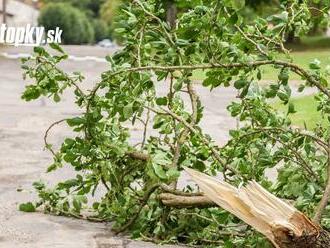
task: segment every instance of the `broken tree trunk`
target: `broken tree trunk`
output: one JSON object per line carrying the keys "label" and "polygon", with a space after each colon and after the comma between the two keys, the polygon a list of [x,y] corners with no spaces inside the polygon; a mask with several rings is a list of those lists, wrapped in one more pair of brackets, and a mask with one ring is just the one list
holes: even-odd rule
{"label": "broken tree trunk", "polygon": [[190,169],[185,169],[188,173],[199,186],[207,197],[218,205],[236,216],[248,224],[267,237],[273,244],[277,248],[330,248],[330,234],[320,226],[312,222],[309,218],[292,206],[265,190],[264,188],[254,181],[249,182],[245,187],[236,188],[225,182],[219,181],[203,173]]}

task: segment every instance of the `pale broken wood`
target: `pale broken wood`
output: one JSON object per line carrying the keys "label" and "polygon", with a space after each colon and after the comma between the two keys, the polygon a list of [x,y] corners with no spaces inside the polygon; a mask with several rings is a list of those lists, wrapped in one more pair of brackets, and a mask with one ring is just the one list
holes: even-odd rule
{"label": "pale broken wood", "polygon": [[294,207],[270,193],[261,186],[255,181],[248,182],[246,186],[237,188],[225,182],[218,180],[200,172],[186,168],[185,170],[198,185],[207,197],[221,207],[239,218],[267,237],[273,244],[276,248],[321,248],[330,247],[330,237],[329,233],[313,222],[301,212]]}

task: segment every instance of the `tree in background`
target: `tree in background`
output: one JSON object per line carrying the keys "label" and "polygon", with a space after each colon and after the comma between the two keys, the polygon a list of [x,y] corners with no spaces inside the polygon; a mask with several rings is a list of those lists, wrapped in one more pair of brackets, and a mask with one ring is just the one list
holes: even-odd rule
{"label": "tree in background", "polygon": [[41,0],[43,6],[44,6],[50,3],[66,3],[71,5],[72,6],[77,8],[86,13],[87,16],[92,17],[94,18],[99,16],[100,6],[101,8],[102,4],[107,0]]}
{"label": "tree in background", "polygon": [[326,30],[329,25],[329,19],[325,18],[329,10],[330,6],[330,1],[328,0],[312,0],[310,4],[310,8],[312,20],[312,27],[310,33],[310,35],[318,35],[323,34],[327,31]]}
{"label": "tree in background", "polygon": [[[287,15],[291,15],[300,14],[292,12],[291,5],[295,3],[295,1],[289,0],[246,0],[246,5],[249,6],[252,11],[248,11],[244,16],[247,21],[252,21],[258,16],[266,17],[280,12],[286,6]],[[307,35],[311,36],[314,35],[324,35],[326,31],[329,24],[329,20],[327,17],[330,5],[330,0],[308,0],[306,7],[308,10],[310,15],[310,19],[307,25],[309,25],[310,29],[309,33]],[[299,30],[297,31],[293,28],[291,30],[287,35],[286,40],[289,43],[295,43],[299,42],[300,38]],[[297,2],[303,3],[303,0]],[[245,7],[245,12],[247,9]]]}
{"label": "tree in background", "polygon": [[[254,22],[256,18],[261,17],[265,18],[272,15],[282,12],[287,5],[286,15],[294,15],[298,13],[291,13],[290,2],[296,2],[291,0],[245,0],[245,7],[240,12],[241,16],[245,22]],[[323,35],[328,27],[328,18],[325,18],[329,10],[330,4],[330,0],[308,0],[307,7],[310,14],[310,21],[305,24],[311,27],[310,31],[307,35]],[[160,17],[168,22],[172,26],[173,26],[178,15],[199,5],[201,1],[197,0],[192,0],[188,1],[182,0],[155,0],[157,6],[166,10]],[[120,17],[119,10],[122,3],[123,7],[130,2],[129,1],[121,0],[106,0],[102,6],[100,12],[101,18],[109,25],[111,25],[111,33],[115,30],[117,25],[115,22],[120,22]],[[292,28],[285,38],[288,43],[299,42],[299,36],[301,36],[300,30],[295,30],[293,24],[291,24]],[[112,34],[117,38],[122,39],[119,34]],[[285,18],[285,16],[279,16],[279,18]]]}
{"label": "tree in background", "polygon": [[105,21],[109,25],[113,23],[115,17],[119,14],[118,12],[119,8],[123,1],[121,0],[107,0],[101,7],[100,11],[100,15],[101,19]]}
{"label": "tree in background", "polygon": [[[112,36],[116,38],[119,42],[123,40],[121,34],[115,32],[116,28],[122,25],[121,22],[122,22],[120,9],[124,7],[131,2],[127,0],[107,0],[102,6],[100,12],[101,19],[105,21],[110,27],[110,32]],[[192,9],[199,4],[200,4],[200,0],[188,0],[190,1],[182,0],[156,0],[155,2],[156,6],[160,9],[164,9],[165,10],[160,17],[162,20],[166,20],[169,25],[173,28],[175,24],[178,15],[190,9]]]}
{"label": "tree in background", "polygon": [[63,30],[62,39],[64,44],[77,44],[94,43],[94,31],[93,27],[84,13],[75,8],[68,4],[64,3],[50,3],[45,6],[41,11],[40,15],[38,19],[39,25],[44,26],[46,30],[54,29],[58,27]]}
{"label": "tree in background", "polygon": [[[87,16],[87,20],[83,26],[87,27],[87,32],[94,34],[92,39],[88,39],[87,43],[96,42],[111,36],[109,30],[109,26],[104,20],[100,19],[100,11],[101,7],[105,2],[105,0],[57,0],[59,1],[51,0],[42,0],[42,6],[43,6],[42,10],[52,4],[56,4],[60,3],[75,8],[75,12],[81,12],[80,16],[81,15],[85,15],[84,20]],[[58,26],[55,24],[63,22],[57,19],[52,23],[53,27]],[[64,6],[62,5],[51,6],[53,10],[57,6]],[[76,31],[80,33],[84,31]],[[90,24],[86,24],[87,21]],[[70,39],[68,42],[71,43]],[[45,21],[48,23],[50,22]],[[72,33],[72,28],[71,31]],[[87,42],[82,42],[85,43]]]}
{"label": "tree in background", "polygon": [[94,37],[96,42],[97,42],[110,37],[110,35],[109,30],[107,25],[103,20],[99,19],[93,19],[92,22],[94,30]]}
{"label": "tree in background", "polygon": [[120,37],[118,37],[114,36],[114,30],[116,25],[114,24],[115,20],[119,17],[120,20],[120,7],[123,3],[123,1],[121,0],[106,0],[103,4],[100,9],[100,18],[107,26],[107,34],[111,37],[112,37],[116,38],[120,40]]}

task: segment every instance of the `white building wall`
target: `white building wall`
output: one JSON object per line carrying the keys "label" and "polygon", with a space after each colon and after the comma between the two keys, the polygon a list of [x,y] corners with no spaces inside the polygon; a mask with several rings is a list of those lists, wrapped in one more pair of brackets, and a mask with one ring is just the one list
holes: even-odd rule
{"label": "white building wall", "polygon": [[[37,20],[39,12],[39,11],[31,6],[15,0],[7,0],[7,11],[10,15],[9,17],[7,14],[7,22],[8,26],[18,27],[27,26],[25,25],[30,24],[33,26],[37,26]],[[0,14],[0,23],[2,23],[3,17],[1,13]],[[0,10],[2,10],[2,1],[4,0],[0,0]]]}

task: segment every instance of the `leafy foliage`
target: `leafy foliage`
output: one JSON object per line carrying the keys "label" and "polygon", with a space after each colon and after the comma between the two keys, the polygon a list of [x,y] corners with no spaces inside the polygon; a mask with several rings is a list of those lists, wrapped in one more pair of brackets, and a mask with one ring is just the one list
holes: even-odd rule
{"label": "leafy foliage", "polygon": [[92,21],[94,32],[94,36],[95,42],[97,42],[107,38],[110,36],[110,32],[108,27],[105,22],[99,19],[95,19]]}
{"label": "leafy foliage", "polygon": [[64,44],[77,44],[92,43],[94,40],[94,31],[93,27],[90,22],[87,18],[85,14],[78,9],[71,6],[71,5],[63,3],[51,3],[44,7],[41,11],[38,21],[40,26],[44,26],[46,30],[52,30],[58,27],[63,30],[62,37]]}
{"label": "leafy foliage", "polygon": [[[35,205],[42,206],[46,212],[82,217],[83,211],[91,205],[96,215],[88,218],[106,221],[115,220],[114,229],[118,232],[129,231],[133,238],[142,238],[158,242],[187,243],[204,246],[245,247],[266,247],[264,239],[235,217],[220,208],[202,208],[192,204],[190,208],[182,208],[182,202],[175,201],[175,195],[187,197],[188,202],[199,194],[191,185],[182,190],[176,187],[179,176],[185,165],[212,175],[221,174],[225,180],[236,186],[250,180],[256,180],[269,190],[281,197],[290,200],[301,210],[311,216],[316,212],[323,217],[322,224],[330,228],[329,209],[317,208],[324,188],[329,186],[327,173],[329,145],[329,104],[330,90],[328,86],[327,72],[320,69],[319,60],[311,61],[310,68],[306,70],[291,62],[290,54],[283,43],[287,34],[293,28],[298,32],[308,32],[310,12],[305,1],[290,1],[290,13],[284,5],[282,11],[267,19],[257,18],[253,24],[243,23],[240,13],[245,1],[211,1],[194,7],[179,18],[175,29],[171,29],[160,17],[165,11],[152,1],[133,1],[122,10],[122,18],[116,30],[124,39],[124,48],[107,58],[111,69],[102,74],[102,79],[88,92],[84,92],[79,85],[83,78],[79,73],[69,74],[61,70],[59,64],[68,57],[58,46],[52,45],[59,55],[52,55],[42,48],[35,48],[35,56],[23,61],[24,74],[36,82],[27,86],[22,98],[28,101],[45,95],[59,101],[64,89],[73,88],[75,93],[75,103],[84,111],[81,115],[56,122],[50,128],[57,124],[66,123],[77,135],[66,138],[57,152],[47,141],[48,129],[45,138],[45,146],[53,155],[54,161],[48,168],[48,172],[59,169],[66,163],[76,171],[76,177],[57,184],[53,189],[40,182],[33,184],[41,199]],[[192,72],[198,69],[207,70],[203,85],[209,88],[234,86],[239,92],[239,99],[228,106],[229,113],[241,122],[241,127],[230,131],[230,140],[221,148],[199,125],[203,115],[203,107],[191,79]],[[289,116],[296,111],[291,101],[290,71],[301,77],[300,91],[307,87],[315,87],[319,93],[314,97],[324,121],[311,132],[292,127]],[[263,80],[261,68],[266,65],[274,67],[278,72],[278,80],[260,88],[259,83]],[[142,126],[143,134],[139,142],[133,144],[127,124]],[[274,98],[279,99],[288,109],[287,114],[278,114],[269,103]],[[94,195],[96,191],[104,192],[103,198],[88,204],[87,195]],[[168,89],[167,95],[159,95],[156,84],[166,84]],[[267,176],[268,171],[275,168],[280,172],[273,182]],[[164,201],[164,194],[174,199],[170,205]],[[157,131],[157,135],[149,134],[147,130],[151,126]]]}
{"label": "leafy foliage", "polygon": [[105,0],[41,0],[39,1],[43,4],[58,3],[65,3],[70,5],[84,12],[89,17],[99,17],[100,7],[101,9],[102,4],[104,4]]}

